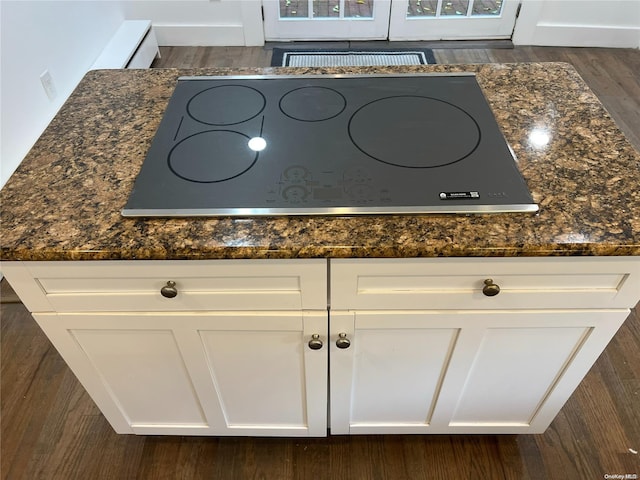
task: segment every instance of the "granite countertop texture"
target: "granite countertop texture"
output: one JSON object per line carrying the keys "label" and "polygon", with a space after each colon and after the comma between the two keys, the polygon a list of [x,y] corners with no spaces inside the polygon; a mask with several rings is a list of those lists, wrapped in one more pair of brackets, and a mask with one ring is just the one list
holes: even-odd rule
{"label": "granite countertop texture", "polygon": [[[434,65],[410,67],[322,68],[96,70],[88,72],[0,193],[1,260],[52,261],[65,260],[374,257],[475,257],[596,255],[607,256],[640,255],[640,154],[634,149],[571,65],[560,63],[526,63],[520,64]],[[123,218],[121,213],[179,76],[184,75],[304,74],[346,74],[474,71],[506,138],[516,154],[520,170],[541,210],[537,213],[462,215],[409,215],[224,218]],[[551,136],[548,145],[536,146],[528,138],[534,129],[543,129]]]}

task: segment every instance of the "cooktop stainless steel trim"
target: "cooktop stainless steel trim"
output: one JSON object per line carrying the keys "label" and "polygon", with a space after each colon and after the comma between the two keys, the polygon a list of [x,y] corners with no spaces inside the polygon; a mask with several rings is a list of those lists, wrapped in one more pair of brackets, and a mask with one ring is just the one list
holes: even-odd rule
{"label": "cooktop stainless steel trim", "polygon": [[295,78],[298,79],[318,79],[341,78],[372,78],[376,77],[381,78],[388,77],[476,77],[476,72],[413,72],[415,73],[363,74],[315,74],[293,75],[236,75],[226,76],[222,75],[218,76],[213,75],[209,76],[182,76],[178,77],[179,81],[185,80],[189,81],[198,80],[217,80],[221,79],[242,80],[279,79]]}
{"label": "cooktop stainless steel trim", "polygon": [[462,205],[455,208],[448,206],[411,207],[338,207],[316,208],[296,208],[294,213],[291,208],[248,208],[216,209],[178,209],[174,210],[136,209],[122,209],[122,215],[126,217],[137,217],[141,216],[158,217],[190,217],[194,216],[205,217],[231,216],[235,217],[304,216],[335,216],[392,214],[399,215],[432,214],[481,214],[537,212],[539,208],[537,204],[524,204],[522,205]]}

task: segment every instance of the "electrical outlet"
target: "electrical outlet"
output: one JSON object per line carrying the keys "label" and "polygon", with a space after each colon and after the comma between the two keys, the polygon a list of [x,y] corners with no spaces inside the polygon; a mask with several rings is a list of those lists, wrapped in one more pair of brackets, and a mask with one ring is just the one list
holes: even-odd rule
{"label": "electrical outlet", "polygon": [[53,100],[57,97],[57,92],[51,75],[49,71],[45,70],[40,76],[40,79],[45,92],[49,100]]}

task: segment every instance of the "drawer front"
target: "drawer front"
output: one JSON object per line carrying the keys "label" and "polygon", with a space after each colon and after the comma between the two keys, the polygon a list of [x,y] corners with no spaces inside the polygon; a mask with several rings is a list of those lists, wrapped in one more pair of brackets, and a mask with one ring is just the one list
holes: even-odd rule
{"label": "drawer front", "polygon": [[331,261],[331,309],[451,309],[556,308],[630,308],[640,299],[640,257],[610,257],[554,258],[476,258],[416,259],[337,259]]}
{"label": "drawer front", "polygon": [[[81,312],[86,311],[126,311],[279,310],[325,309],[327,304],[327,290],[326,259],[313,260],[253,260],[171,261],[57,262],[25,262],[21,264],[28,272],[31,282],[27,292],[18,283],[13,287],[31,311]],[[9,271],[7,275],[10,284],[14,275]],[[173,288],[175,296],[169,298]]]}

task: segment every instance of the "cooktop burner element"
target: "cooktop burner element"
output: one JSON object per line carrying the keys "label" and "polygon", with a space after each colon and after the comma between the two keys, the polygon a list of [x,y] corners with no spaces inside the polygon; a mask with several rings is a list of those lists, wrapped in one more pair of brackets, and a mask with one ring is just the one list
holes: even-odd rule
{"label": "cooktop burner element", "polygon": [[537,210],[505,140],[473,74],[412,74],[408,75],[187,77],[179,79],[122,215],[127,216],[218,216],[374,214],[533,212]]}
{"label": "cooktop burner element", "polygon": [[309,86],[296,89],[285,94],[280,101],[280,110],[287,116],[297,120],[311,122],[328,120],[337,116],[346,108],[346,99],[338,92],[330,88]]}
{"label": "cooktop burner element", "polygon": [[258,153],[247,148],[250,138],[243,133],[229,130],[211,130],[194,134],[182,140],[171,149],[168,158],[169,169],[177,176],[188,181],[202,183],[212,183],[230,180],[243,174],[254,165],[258,157]]}
{"label": "cooktop burner element", "polygon": [[[390,165],[409,168],[428,168],[444,166],[461,160],[473,153],[480,141],[480,129],[472,117],[463,110],[449,103],[433,98],[409,95],[383,98],[369,103],[358,109],[350,119],[348,127],[350,137],[357,148],[370,157]],[[402,150],[402,156],[397,154]]]}
{"label": "cooktop burner element", "polygon": [[260,114],[265,109],[266,99],[257,89],[240,85],[222,85],[209,88],[193,96],[187,103],[187,113],[195,120],[204,124],[216,126],[222,126],[235,125],[251,119]]}

